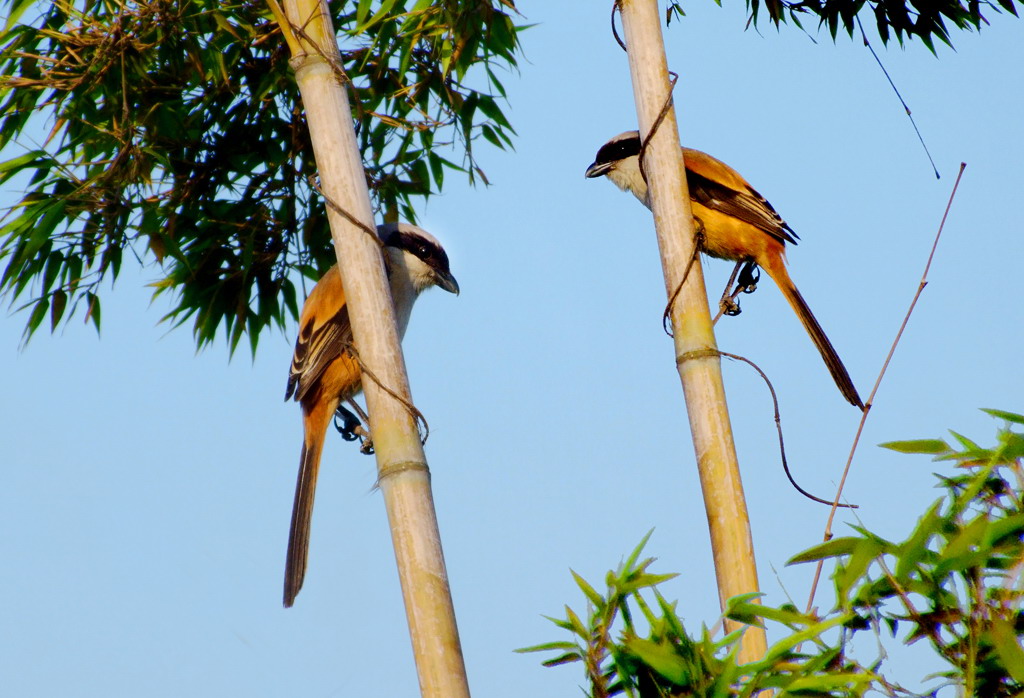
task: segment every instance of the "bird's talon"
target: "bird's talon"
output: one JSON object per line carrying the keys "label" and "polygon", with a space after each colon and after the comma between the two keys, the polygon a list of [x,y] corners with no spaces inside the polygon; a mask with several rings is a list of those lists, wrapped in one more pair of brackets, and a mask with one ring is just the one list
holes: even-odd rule
{"label": "bird's talon", "polygon": [[753,293],[756,289],[760,279],[760,270],[756,263],[752,262],[747,262],[743,267],[739,275],[737,283],[737,290],[747,294]]}
{"label": "bird's talon", "polygon": [[355,441],[362,434],[366,433],[360,420],[351,412],[344,407],[339,406],[336,411],[334,417],[334,426],[345,441]]}
{"label": "bird's talon", "polygon": [[725,297],[720,300],[720,309],[724,315],[732,317],[737,316],[742,312],[738,301],[731,297]]}

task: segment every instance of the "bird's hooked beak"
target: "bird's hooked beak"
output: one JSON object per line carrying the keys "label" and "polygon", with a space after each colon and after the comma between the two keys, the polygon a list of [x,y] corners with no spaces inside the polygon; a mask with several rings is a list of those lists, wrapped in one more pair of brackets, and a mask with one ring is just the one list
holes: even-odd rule
{"label": "bird's hooked beak", "polygon": [[435,270],[436,285],[444,290],[459,296],[460,291],[459,284],[453,275],[449,272],[439,270]]}
{"label": "bird's hooked beak", "polygon": [[587,169],[585,173],[585,178],[595,178],[606,174],[612,169],[613,163],[607,162],[603,163],[599,163],[595,161]]}

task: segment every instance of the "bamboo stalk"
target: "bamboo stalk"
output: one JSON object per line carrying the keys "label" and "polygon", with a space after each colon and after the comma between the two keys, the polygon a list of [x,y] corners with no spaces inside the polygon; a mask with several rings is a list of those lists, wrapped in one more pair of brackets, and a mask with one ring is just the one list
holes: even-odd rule
{"label": "bamboo stalk", "polygon": [[[720,598],[723,610],[728,597],[759,591],[749,522],[721,376],[721,364],[714,335],[700,263],[689,264],[694,255],[693,221],[674,109],[670,107],[648,145],[644,159],[668,296],[671,300],[687,272],[686,282],[670,309],[677,362],[685,399],[709,525]],[[671,96],[657,0],[621,0],[621,11],[641,137],[646,138]],[[747,627],[740,656],[741,661],[757,661],[766,653],[766,640],[763,628]],[[736,624],[727,624],[727,630],[735,629]]]}
{"label": "bamboo stalk", "polygon": [[[422,696],[429,698],[468,698],[469,692],[430,486],[429,472],[414,418],[403,404],[380,387],[384,385],[411,404],[411,396],[381,253],[376,240],[366,231],[374,229],[373,214],[354,131],[348,97],[340,75],[340,60],[331,20],[317,0],[284,0],[284,11],[292,29],[292,61],[312,139],[323,192],[331,204],[327,209],[350,315],[354,341],[360,359],[381,384],[364,377],[363,383],[377,460],[379,484],[387,509]],[[335,205],[360,222],[362,227],[335,210]]]}

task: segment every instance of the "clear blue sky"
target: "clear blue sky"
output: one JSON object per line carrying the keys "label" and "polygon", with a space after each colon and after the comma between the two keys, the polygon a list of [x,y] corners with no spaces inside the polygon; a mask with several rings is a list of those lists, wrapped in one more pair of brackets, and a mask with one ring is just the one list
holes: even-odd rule
{"label": "clear blue sky", "polygon": [[[294,610],[280,607],[283,562],[301,435],[298,407],[282,401],[294,333],[266,335],[253,362],[242,351],[231,362],[222,344],[196,355],[191,335],[157,324],[166,307],[144,288],[159,272],[128,266],[105,301],[102,336],[80,322],[18,350],[25,314],[0,318],[4,418],[0,422],[1,677],[10,696],[415,696],[417,687],[381,496],[372,490],[375,463],[338,438],[328,443],[314,520],[310,573]],[[706,528],[671,342],[660,330],[664,293],[649,212],[608,183],[582,177],[600,144],[636,123],[625,57],[609,33],[610,3],[521,1],[521,10],[534,27],[525,33],[521,75],[507,77],[517,150],[480,152],[492,187],[476,190],[455,179],[423,210],[422,224],[446,243],[463,295],[430,293],[421,300],[405,343],[414,396],[434,429],[427,445],[441,530],[473,693],[490,698],[575,695],[583,676],[577,667],[543,669],[538,655],[513,655],[513,648],[566,637],[540,615],[561,615],[563,603],[584,607],[568,568],[596,582],[652,527],[656,569],[682,573],[667,589],[692,629],[719,616]],[[894,538],[905,534],[925,505],[937,496],[930,462],[877,449],[879,441],[942,435],[950,427],[986,443],[997,426],[978,406],[1022,411],[1020,270],[1024,254],[1021,20],[994,15],[982,34],[955,34],[956,51],[876,46],[912,109],[944,178],[937,182],[897,99],[860,41],[785,28],[744,31],[743,3],[693,2],[686,19],[667,30],[671,67],[681,75],[676,97],[683,143],[714,153],[744,173],[802,236],[789,255],[793,276],[866,396],[910,301],[960,161],[969,164],[926,290],[875,404],[847,491],[865,525]],[[839,395],[808,338],[767,277],[739,317],[719,323],[719,345],[759,362],[779,391],[791,466],[804,487],[826,497],[833,490],[859,416]],[[785,559],[820,540],[827,510],[792,491],[779,466],[769,397],[750,369],[727,362],[725,376],[764,590],[772,602],[806,599],[811,568],[784,568]],[[706,262],[708,286],[718,293],[731,265]]]}

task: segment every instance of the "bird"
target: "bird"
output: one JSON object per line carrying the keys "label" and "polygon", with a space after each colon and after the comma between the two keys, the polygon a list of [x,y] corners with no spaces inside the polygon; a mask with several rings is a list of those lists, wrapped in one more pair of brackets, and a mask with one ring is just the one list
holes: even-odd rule
{"label": "bird", "polygon": [[[863,403],[842,361],[789,275],[785,250],[786,242],[796,244],[798,236],[764,197],[760,194],[732,167],[704,152],[684,147],[683,152],[693,216],[700,223],[702,251],[709,256],[758,265],[774,280],[814,343],[844,398],[853,405],[863,410]],[[641,140],[637,130],[621,133],[600,147],[594,161],[585,172],[587,179],[605,176],[621,189],[630,192],[647,207],[652,208],[648,188],[640,169],[639,160]]]}
{"label": "bird", "polygon": [[[285,400],[295,399],[301,404],[304,432],[287,552],[284,589],[284,607],[291,607],[302,586],[307,566],[308,548],[316,483],[325,435],[333,417],[343,401],[351,401],[362,389],[360,365],[351,349],[352,330],[340,273],[336,265],[327,271],[310,292],[300,313],[299,330],[287,383]],[[377,227],[377,233],[384,246],[386,265],[400,341],[404,337],[414,302],[421,292],[434,285],[458,296],[459,286],[449,267],[449,259],[440,242],[425,230],[407,223],[389,223]]]}

